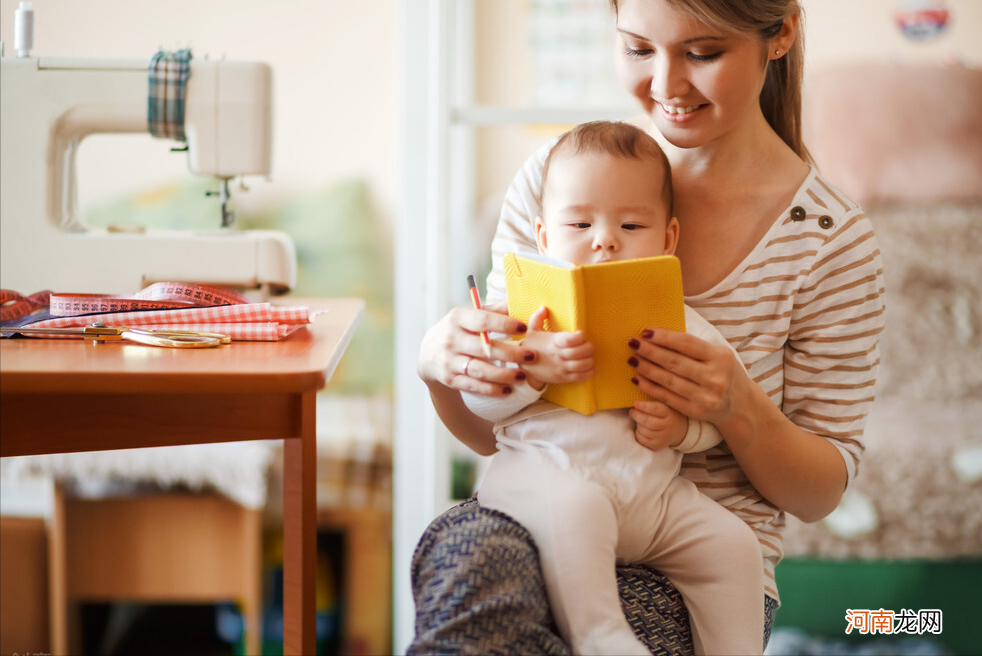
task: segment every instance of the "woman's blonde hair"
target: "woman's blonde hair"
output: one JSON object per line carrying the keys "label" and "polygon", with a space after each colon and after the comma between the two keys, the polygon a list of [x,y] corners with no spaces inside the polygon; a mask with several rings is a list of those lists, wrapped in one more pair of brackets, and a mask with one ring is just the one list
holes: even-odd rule
{"label": "woman's blonde hair", "polygon": [[[800,157],[807,161],[812,160],[802,140],[801,114],[802,102],[802,83],[804,68],[804,11],[797,0],[665,0],[673,7],[707,25],[725,32],[754,33],[764,44],[779,33],[786,18],[798,15],[798,28],[796,38],[786,54],[769,62],[764,85],[760,95],[760,104],[766,120],[787,145]],[[618,9],[618,0],[608,0],[615,15]],[[762,52],[766,62],[768,53]]]}

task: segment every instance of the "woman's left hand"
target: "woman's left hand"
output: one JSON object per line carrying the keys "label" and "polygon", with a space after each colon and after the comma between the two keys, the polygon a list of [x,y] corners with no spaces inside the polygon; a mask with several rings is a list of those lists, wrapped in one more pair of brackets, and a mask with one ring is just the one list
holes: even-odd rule
{"label": "woman's left hand", "polygon": [[711,422],[719,427],[734,415],[737,395],[751,382],[732,351],[724,346],[712,344],[698,337],[683,332],[661,329],[645,330],[640,338],[631,340],[629,345],[636,355],[630,361],[638,373],[636,380],[640,390],[655,400],[663,402],[689,418]]}
{"label": "woman's left hand", "polygon": [[760,494],[772,504],[806,522],[817,521],[833,510],[840,501],[848,477],[843,457],[829,440],[798,426],[789,419],[758,384],[751,379],[733,352],[724,345],[715,345],[693,335],[656,328],[630,341],[639,388],[653,399],[664,403],[692,419],[708,421],[717,427],[749,481]]}

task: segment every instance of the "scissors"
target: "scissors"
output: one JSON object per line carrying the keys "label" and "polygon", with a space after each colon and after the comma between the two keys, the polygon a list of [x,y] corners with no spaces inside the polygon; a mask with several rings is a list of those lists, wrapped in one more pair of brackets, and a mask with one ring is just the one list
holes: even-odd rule
{"label": "scissors", "polygon": [[107,326],[103,323],[97,322],[89,326],[68,328],[0,327],[0,333],[31,335],[81,335],[84,339],[94,341],[97,345],[109,341],[130,341],[153,346],[176,348],[206,348],[231,343],[230,336],[216,333],[159,329],[141,329],[119,326]]}

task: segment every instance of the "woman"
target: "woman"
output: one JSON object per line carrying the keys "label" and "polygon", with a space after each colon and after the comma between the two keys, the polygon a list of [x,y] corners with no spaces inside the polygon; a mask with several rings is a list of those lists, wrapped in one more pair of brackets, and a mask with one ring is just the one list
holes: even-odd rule
{"label": "woman", "polygon": [[[682,472],[704,492],[743,519],[756,532],[763,555],[768,629],[779,599],[773,573],[780,556],[785,511],[812,522],[834,510],[859,463],[866,414],[872,401],[883,317],[881,265],[872,227],[860,208],[825,181],[810,164],[800,136],[801,76],[803,61],[800,6],[793,0],[611,0],[617,18],[618,76],[645,112],[636,122],[660,141],[672,164],[676,214],[681,226],[678,248],[687,302],[718,328],[739,354],[747,373],[726,350],[685,334],[651,330],[632,341],[637,383],[645,393],[686,415],[716,424],[725,442],[707,453],[685,455]],[[436,520],[423,537],[412,567],[417,604],[417,639],[410,652],[475,653],[566,653],[551,624],[537,568],[525,564],[528,541],[518,526],[471,501]],[[417,368],[445,425],[462,441],[482,455],[495,452],[491,427],[468,413],[460,398],[460,390],[489,395],[507,394],[520,374],[483,358],[479,332],[519,333],[524,327],[501,313],[456,309],[426,333]],[[639,636],[666,654],[691,651],[684,612],[670,583],[652,572],[631,570],[622,577],[622,602]],[[539,150],[519,172],[506,197],[493,249],[494,269],[487,284],[489,301],[504,299],[501,259],[505,252],[535,252],[532,224],[538,212],[538,187],[547,146]],[[518,343],[495,342],[492,359],[521,364],[536,358]],[[652,600],[671,609],[670,616],[652,617]]]}

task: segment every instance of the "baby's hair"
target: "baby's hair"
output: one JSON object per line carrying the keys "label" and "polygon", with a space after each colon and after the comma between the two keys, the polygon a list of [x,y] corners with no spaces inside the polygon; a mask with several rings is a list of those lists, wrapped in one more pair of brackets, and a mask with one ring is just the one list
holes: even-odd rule
{"label": "baby's hair", "polygon": [[662,195],[670,217],[673,211],[673,193],[670,164],[665,154],[655,139],[639,128],[628,123],[611,121],[593,121],[578,125],[561,136],[548,155],[543,168],[541,188],[544,192],[551,162],[556,155],[593,153],[606,154],[617,157],[642,161],[651,160],[659,164],[663,173],[662,178]]}

